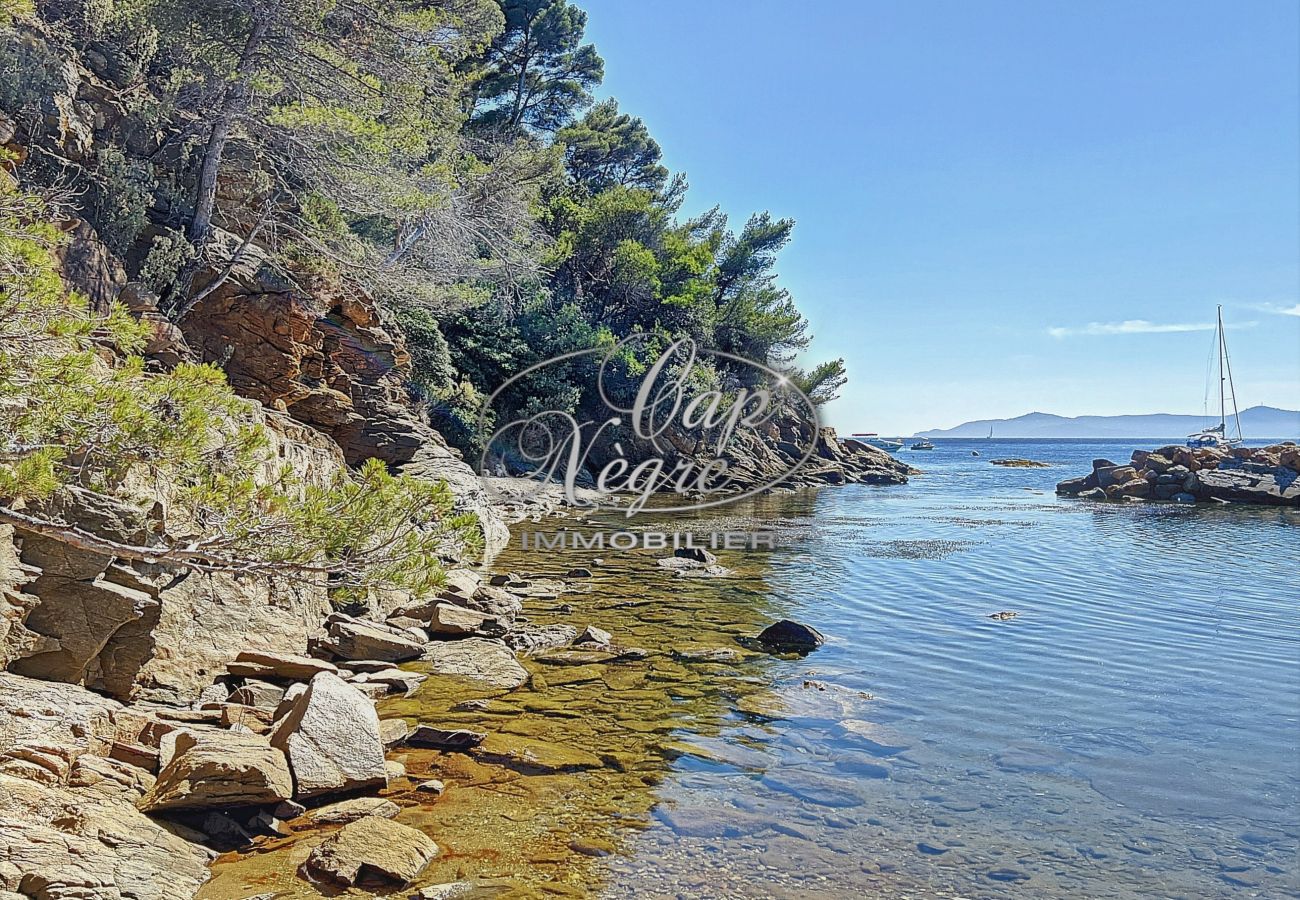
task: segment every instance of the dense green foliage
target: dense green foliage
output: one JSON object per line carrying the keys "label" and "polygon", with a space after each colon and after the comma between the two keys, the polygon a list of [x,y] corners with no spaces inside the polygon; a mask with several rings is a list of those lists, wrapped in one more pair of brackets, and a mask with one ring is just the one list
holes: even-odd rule
{"label": "dense green foliage", "polygon": [[[195,298],[191,277],[204,266],[219,272],[232,244],[256,243],[284,273],[325,272],[350,281],[379,298],[406,332],[415,363],[412,391],[427,402],[432,421],[463,449],[478,449],[477,417],[484,397],[512,375],[549,356],[645,334],[646,354],[680,337],[787,372],[816,401],[830,400],[845,378],[840,360],[800,370],[795,361],[809,345],[808,325],[776,278],[776,259],[794,224],[761,212],[737,229],[716,209],[693,219],[679,215],[687,184],[663,165],[661,148],[640,119],[592,96],[603,76],[603,60],[584,38],[586,14],[567,0],[225,0],[199,4],[177,0],[45,0],[34,7],[38,42],[20,26],[0,42],[0,66],[7,84],[0,103],[18,121],[44,101],[59,53],[76,48],[137,123],[94,159],[71,167],[33,154],[28,178],[71,179],[90,201],[83,212],[127,262],[131,275],[160,290],[174,317],[183,317]],[[505,415],[552,407],[580,412],[594,402],[589,364],[577,361],[518,384],[504,400]],[[754,369],[716,362],[710,382],[726,390],[754,380]],[[625,361],[630,378],[643,360]]]}

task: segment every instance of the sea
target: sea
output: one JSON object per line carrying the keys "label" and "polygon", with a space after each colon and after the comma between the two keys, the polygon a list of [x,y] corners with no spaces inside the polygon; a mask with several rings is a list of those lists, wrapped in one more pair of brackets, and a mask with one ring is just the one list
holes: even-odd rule
{"label": "sea", "polygon": [[[749,512],[771,520],[785,537],[757,586],[770,613],[812,624],[827,636],[827,645],[805,658],[766,659],[751,665],[770,693],[759,703],[743,703],[698,735],[685,722],[678,737],[703,751],[679,757],[659,788],[658,815],[606,863],[603,889],[609,896],[1300,897],[1300,509],[1093,503],[1054,496],[1055,482],[1090,471],[1094,457],[1125,461],[1135,447],[1154,448],[1168,441],[937,440],[935,450],[896,453],[922,471],[903,487],[835,487]],[[998,458],[1028,458],[1049,468],[1006,468],[990,464]]]}

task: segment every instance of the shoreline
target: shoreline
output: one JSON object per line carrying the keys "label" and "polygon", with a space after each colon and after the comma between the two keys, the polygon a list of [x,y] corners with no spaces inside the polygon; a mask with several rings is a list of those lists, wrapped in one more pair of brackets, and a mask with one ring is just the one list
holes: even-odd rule
{"label": "shoreline", "polygon": [[[674,668],[681,665],[662,649],[618,648],[619,636],[566,623],[563,603],[536,625],[524,610],[553,604],[564,595],[590,591],[591,573],[553,572],[542,578],[520,578],[487,566],[482,571],[450,570],[448,588],[438,599],[409,608],[393,608],[379,621],[332,612],[321,621],[324,632],[297,652],[241,651],[211,677],[190,704],[140,697],[122,703],[77,685],[0,671],[0,778],[8,797],[0,803],[0,848],[13,862],[0,868],[0,890],[17,890],[65,869],[74,836],[81,864],[106,886],[126,887],[142,897],[228,896],[203,892],[217,853],[251,841],[257,856],[268,846],[296,843],[297,828],[319,833],[309,822],[321,807],[371,797],[427,802],[431,795],[409,780],[401,758],[427,759],[429,750],[410,747],[391,719],[369,723],[366,712],[401,704],[431,678],[455,681],[472,701],[484,684],[492,695],[532,684],[542,691],[565,678],[526,670],[522,664],[551,650],[641,661],[654,654]],[[579,526],[587,517],[549,496],[499,507],[514,524],[544,522],[547,528]],[[704,550],[682,550],[703,560],[672,556],[668,569],[646,557],[663,553],[642,551],[624,555],[666,578],[727,575]],[[94,836],[123,831],[165,851],[139,871],[123,872],[121,846],[99,843]],[[351,724],[337,750],[324,747],[328,729],[314,738],[302,723],[319,717],[318,712]],[[71,833],[37,811],[60,804],[88,809]],[[510,547],[506,554],[535,562],[524,571],[547,570],[546,553]],[[306,796],[302,786],[323,768],[330,771],[318,793]],[[295,760],[295,740],[316,745],[313,755]],[[495,759],[509,763],[512,754],[497,747]],[[385,764],[375,769],[376,746]]]}

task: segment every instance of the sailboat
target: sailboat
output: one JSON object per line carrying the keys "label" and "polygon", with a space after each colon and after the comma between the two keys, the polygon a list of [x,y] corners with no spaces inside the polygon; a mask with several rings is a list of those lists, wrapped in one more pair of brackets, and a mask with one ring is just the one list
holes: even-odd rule
{"label": "sailboat", "polygon": [[[1216,348],[1218,356],[1218,369],[1220,404],[1220,414],[1218,424],[1188,436],[1187,445],[1190,449],[1208,447],[1228,449],[1243,442],[1240,423],[1223,323],[1222,306],[1218,305],[1218,310],[1216,330]],[[1231,439],[1227,432],[1226,405],[1229,396],[1231,399],[1237,436]]]}

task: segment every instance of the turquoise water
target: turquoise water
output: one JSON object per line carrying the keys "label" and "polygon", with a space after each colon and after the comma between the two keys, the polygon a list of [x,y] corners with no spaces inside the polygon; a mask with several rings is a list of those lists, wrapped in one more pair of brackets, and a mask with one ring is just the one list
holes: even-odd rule
{"label": "turquoise water", "polygon": [[[772,609],[823,630],[829,643],[805,660],[765,659],[740,673],[771,689],[767,706],[739,703],[700,755],[679,758],[661,785],[652,824],[604,862],[602,878],[608,896],[1297,897],[1300,806],[1300,510],[1093,504],[1053,496],[1056,481],[1085,473],[1096,455],[1125,461],[1135,442],[939,441],[937,451],[898,453],[925,471],[905,487],[828,489],[732,512],[775,522],[783,546],[772,554],[760,587]],[[997,457],[1026,457],[1054,464],[1048,469],[1009,469],[989,465]],[[710,590],[755,590],[740,584]]]}

